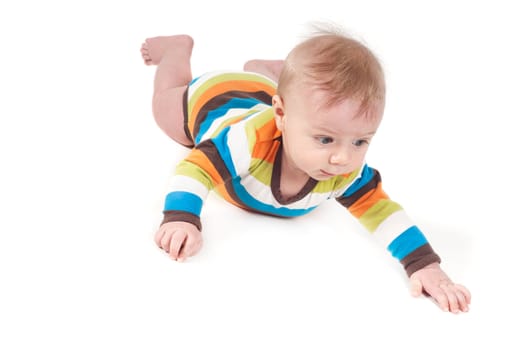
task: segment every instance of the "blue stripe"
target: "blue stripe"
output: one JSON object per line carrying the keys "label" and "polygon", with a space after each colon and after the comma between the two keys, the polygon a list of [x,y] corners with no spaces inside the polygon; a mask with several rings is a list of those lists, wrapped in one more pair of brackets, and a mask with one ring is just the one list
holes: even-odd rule
{"label": "blue stripe", "polygon": [[253,98],[231,98],[228,102],[221,106],[215,109],[208,112],[206,117],[204,121],[200,124],[198,133],[196,136],[196,141],[197,143],[201,142],[201,138],[203,137],[203,134],[207,132],[215,120],[224,116],[230,109],[237,108],[249,109],[256,105],[262,102],[258,100]]}
{"label": "blue stripe", "polygon": [[231,181],[235,194],[242,203],[253,210],[273,215],[285,217],[294,217],[304,215],[308,213],[318,206],[314,206],[306,209],[292,209],[284,207],[277,208],[271,205],[261,202],[248,193],[245,187],[241,183],[241,177],[235,173],[235,169],[233,163],[230,150],[227,144],[227,134],[230,129],[230,126],[225,128],[222,132],[212,139],[211,139],[218,151],[225,165],[232,177]]}
{"label": "blue stripe", "polygon": [[248,207],[253,210],[273,215],[285,217],[294,217],[303,215],[308,213],[318,206],[314,206],[306,209],[292,209],[283,207],[277,208],[271,205],[262,202],[250,195],[241,183],[241,179],[239,175],[235,173],[235,170],[230,151],[227,144],[227,135],[230,129],[230,126],[224,129],[215,137],[211,139],[214,144],[226,167],[232,177],[231,182],[236,195],[241,202]]}
{"label": "blue stripe", "polygon": [[168,194],[165,199],[165,203],[164,210],[175,210],[188,212],[193,214],[199,217],[203,204],[203,202],[201,198],[193,193],[181,191],[176,191]]}
{"label": "blue stripe", "polygon": [[343,197],[348,197],[354,193],[369,182],[373,177],[375,173],[374,174],[373,168],[369,167],[368,165],[364,165],[364,166],[361,173],[359,178],[356,179],[348,189],[344,192]]}
{"label": "blue stripe", "polygon": [[412,226],[406,230],[390,243],[388,249],[394,257],[400,260],[404,258],[413,251],[427,243],[428,243],[424,235],[416,226]]}
{"label": "blue stripe", "polygon": [[238,197],[245,205],[254,210],[261,212],[278,216],[287,217],[294,217],[304,215],[310,212],[318,206],[314,206],[306,209],[292,209],[284,207],[277,208],[271,205],[263,203],[259,201],[249,194],[240,182],[240,177],[238,176],[232,180],[232,184],[235,192]]}

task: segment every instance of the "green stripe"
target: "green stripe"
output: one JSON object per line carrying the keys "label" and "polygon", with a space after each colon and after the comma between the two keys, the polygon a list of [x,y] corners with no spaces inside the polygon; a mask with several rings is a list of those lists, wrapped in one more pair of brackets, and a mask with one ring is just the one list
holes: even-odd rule
{"label": "green stripe", "polygon": [[194,163],[190,162],[186,160],[182,160],[177,166],[175,170],[175,175],[182,175],[190,177],[200,182],[210,190],[214,187],[210,177],[205,171]]}
{"label": "green stripe", "polygon": [[[250,166],[250,174],[259,181],[269,187],[271,184],[272,173],[273,165],[261,159],[256,159],[252,158]],[[256,171],[252,170],[255,169]]]}
{"label": "green stripe", "polygon": [[318,182],[312,191],[314,193],[330,193],[333,189],[337,180],[336,176],[335,178],[331,178],[327,180],[321,181]]}
{"label": "green stripe", "polygon": [[196,89],[193,93],[188,103],[188,109],[191,115],[195,105],[196,101],[202,94],[213,86],[226,81],[238,80],[254,82],[260,82],[272,86],[273,83],[269,80],[263,77],[254,74],[242,73],[223,73],[209,78]]}
{"label": "green stripe", "polygon": [[358,174],[360,169],[358,169],[353,172],[347,177],[341,176],[337,176],[323,181],[319,181],[315,187],[312,191],[314,193],[328,193],[340,190],[348,186],[352,182],[354,181]]}
{"label": "green stripe", "polygon": [[237,115],[236,115],[224,120],[220,125],[216,127],[216,130],[207,138],[213,138],[215,137],[226,128],[227,125],[234,119],[242,118],[237,122],[233,124],[235,124],[241,122],[245,118],[255,113],[260,112],[257,110],[250,110],[243,114]]}
{"label": "green stripe", "polygon": [[402,207],[397,203],[389,199],[382,199],[375,204],[371,207],[359,218],[359,222],[371,233],[374,232],[381,222],[383,221],[393,213],[397,211],[402,210]]}

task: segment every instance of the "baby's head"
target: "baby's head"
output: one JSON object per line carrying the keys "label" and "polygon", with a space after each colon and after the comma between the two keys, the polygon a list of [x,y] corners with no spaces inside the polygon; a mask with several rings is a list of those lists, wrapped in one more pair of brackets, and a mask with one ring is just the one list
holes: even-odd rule
{"label": "baby's head", "polygon": [[326,105],[331,106],[347,98],[353,98],[361,101],[361,107],[366,109],[373,104],[379,104],[384,105],[385,95],[385,84],[383,70],[375,55],[364,45],[352,38],[340,33],[322,30],[298,45],[290,52],[285,61],[278,83],[277,94],[286,99],[289,92],[296,89],[308,89],[324,91],[328,93]]}
{"label": "baby's head", "polygon": [[356,40],[339,33],[321,32],[299,44],[291,51],[286,60],[278,82],[277,93],[273,98],[273,105],[277,127],[282,131],[284,153],[291,168],[296,169],[318,180],[355,171],[363,162],[367,148],[381,121],[385,102],[385,82],[381,65],[373,53],[365,46]]}

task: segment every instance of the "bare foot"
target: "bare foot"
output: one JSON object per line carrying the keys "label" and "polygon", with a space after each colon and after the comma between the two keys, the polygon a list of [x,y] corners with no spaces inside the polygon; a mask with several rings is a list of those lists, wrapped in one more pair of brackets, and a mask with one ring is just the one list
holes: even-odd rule
{"label": "bare foot", "polygon": [[267,60],[255,59],[249,61],[245,63],[244,67],[244,71],[254,72],[262,74],[270,78],[274,81],[277,82],[281,72],[284,64],[284,60]]}
{"label": "bare foot", "polygon": [[157,65],[166,52],[173,50],[178,51],[181,55],[181,53],[190,55],[193,47],[193,38],[187,35],[175,35],[173,36],[159,36],[146,39],[142,45],[140,50],[145,64],[148,65]]}

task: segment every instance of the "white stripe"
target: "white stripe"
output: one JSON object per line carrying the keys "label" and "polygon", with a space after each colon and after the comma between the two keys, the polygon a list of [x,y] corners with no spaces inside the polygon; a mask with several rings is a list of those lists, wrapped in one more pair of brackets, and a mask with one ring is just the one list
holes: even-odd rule
{"label": "white stripe", "polygon": [[245,122],[240,122],[231,126],[230,131],[229,129],[227,140],[226,140],[228,149],[229,149],[232,161],[235,169],[235,173],[243,177],[249,172],[249,168],[251,160],[251,155],[249,151],[248,141],[245,128]]}
{"label": "white stripe", "polygon": [[[218,117],[210,124],[208,129],[203,133],[201,137],[200,142],[211,138],[213,134],[223,129],[222,124],[229,119],[238,117],[245,114],[252,112],[252,114],[245,116],[245,119],[241,120],[234,124],[243,124],[245,128],[246,121],[251,118],[256,114],[263,111],[268,110],[271,106],[261,103],[255,105],[250,108],[232,108],[228,110],[225,114],[220,117]],[[202,127],[203,123],[199,126]],[[246,138],[246,135],[243,136]]]}
{"label": "white stripe", "polygon": [[400,210],[393,213],[389,216],[383,221],[381,223],[373,233],[376,239],[386,248],[392,241],[409,228],[414,225],[413,221],[410,219],[404,210]]}
{"label": "white stripe", "polygon": [[175,175],[170,179],[169,186],[169,192],[180,191],[186,191],[194,194],[200,197],[204,202],[209,192],[206,186],[197,180],[187,176],[179,175]]}
{"label": "white stripe", "polygon": [[202,75],[189,87],[188,92],[188,96],[189,100],[195,92],[197,90],[205,83],[210,79],[218,75],[225,74],[223,73],[228,73],[228,71],[212,71],[206,73]]}
{"label": "white stripe", "polygon": [[310,193],[305,197],[298,201],[287,205],[280,204],[274,197],[270,187],[262,183],[257,179],[250,175],[249,175],[242,179],[241,184],[252,197],[265,204],[270,205],[276,208],[286,207],[290,209],[307,209],[318,205],[327,200],[329,193]]}
{"label": "white stripe", "polygon": [[231,108],[233,109],[229,109],[227,113],[220,117],[214,120],[209,127],[209,128],[203,135],[200,141],[201,142],[205,140],[210,139],[213,133],[215,133],[219,129],[221,124],[226,120],[240,115],[248,111],[246,110],[248,109],[240,108]]}
{"label": "white stripe", "polygon": [[276,87],[276,82],[275,82],[265,75],[253,72],[246,72],[239,70],[219,70],[215,71],[208,72],[202,75],[189,87],[188,92],[188,96],[190,100],[195,91],[201,87],[205,83],[216,76],[224,74],[249,74],[258,76],[268,81],[269,85]]}

